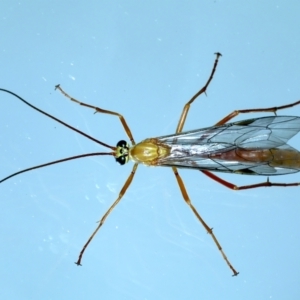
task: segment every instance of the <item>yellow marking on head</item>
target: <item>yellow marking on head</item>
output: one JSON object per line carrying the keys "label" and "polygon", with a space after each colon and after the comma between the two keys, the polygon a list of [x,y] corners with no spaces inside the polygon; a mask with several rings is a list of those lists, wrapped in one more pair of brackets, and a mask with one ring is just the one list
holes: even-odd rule
{"label": "yellow marking on head", "polygon": [[129,161],[129,151],[130,147],[128,143],[126,141],[122,140],[117,143],[115,154],[116,161],[123,165]]}

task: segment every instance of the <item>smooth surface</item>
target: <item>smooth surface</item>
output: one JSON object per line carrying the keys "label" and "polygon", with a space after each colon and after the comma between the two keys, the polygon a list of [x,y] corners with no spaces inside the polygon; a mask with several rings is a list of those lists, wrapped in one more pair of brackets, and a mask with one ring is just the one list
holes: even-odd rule
{"label": "smooth surface", "polygon": [[[196,171],[181,171],[182,176],[194,205],[219,239],[226,254],[240,274],[234,278],[211,240],[182,199],[171,169],[139,167],[133,183],[121,202],[109,217],[86,252],[80,268],[74,265],[82,246],[117,195],[130,172],[132,165],[120,166],[110,156],[69,162],[18,176],[0,185],[0,233],[1,237],[0,260],[0,299],[266,299],[300,299],[299,219],[300,203],[299,188],[266,188],[237,192],[229,190]],[[3,1],[0,5],[1,57],[0,86],[13,91],[33,104],[108,144],[115,145],[119,140],[127,138],[117,117],[101,115],[73,103],[53,89],[58,82],[72,96],[82,101],[122,113],[130,126],[136,141],[174,132],[183,106],[205,83],[210,73],[217,50],[223,54],[215,76],[208,90],[207,97],[203,96],[192,106],[185,126],[186,130],[210,126],[235,109],[280,105],[300,100],[300,34],[299,1],[150,1],[89,1],[85,2],[65,1]],[[4,177],[21,169],[68,156],[104,150],[103,148],[34,111],[10,95],[0,92],[0,178]],[[225,179],[237,184],[249,184],[265,180],[265,177],[221,175]],[[300,181],[300,174],[271,178],[278,182]],[[278,114],[300,116],[300,106]],[[300,150],[299,136],[290,143]]]}

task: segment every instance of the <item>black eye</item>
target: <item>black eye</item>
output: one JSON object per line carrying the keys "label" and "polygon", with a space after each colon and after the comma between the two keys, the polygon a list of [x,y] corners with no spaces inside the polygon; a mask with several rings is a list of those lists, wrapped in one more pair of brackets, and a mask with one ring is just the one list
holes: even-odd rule
{"label": "black eye", "polygon": [[123,148],[127,146],[127,142],[123,140],[122,140],[118,142],[116,146],[118,147],[122,147]]}
{"label": "black eye", "polygon": [[120,162],[120,165],[124,165],[126,162],[126,158],[123,156],[119,156],[121,157],[117,157],[116,160],[119,164]]}

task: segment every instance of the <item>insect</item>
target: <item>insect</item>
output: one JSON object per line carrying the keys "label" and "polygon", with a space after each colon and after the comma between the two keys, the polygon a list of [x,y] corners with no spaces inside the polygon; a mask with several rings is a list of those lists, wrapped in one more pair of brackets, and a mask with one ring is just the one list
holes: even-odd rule
{"label": "insect", "polygon": [[[23,102],[39,112],[101,145],[112,150],[111,152],[100,152],[83,154],[50,162],[19,171],[1,180],[0,183],[12,177],[25,172],[70,160],[91,156],[111,155],[115,157],[116,161],[122,165],[132,160],[134,164],[131,172],[121,190],[119,195],[100,220],[98,225],[83,247],[76,262],[77,265],[81,265],[82,258],[86,249],[111,212],[121,200],[131,183],[133,179],[139,164],[143,164],[147,166],[164,166],[172,169],[183,197],[186,203],[211,237],[234,276],[239,274],[228,259],[213,231],[202,218],[190,200],[184,184],[178,172],[178,168],[186,168],[199,171],[230,189],[237,190],[276,186],[281,187],[298,186],[300,183],[273,183],[269,181],[243,186],[237,186],[220,178],[211,172],[221,172],[250,175],[262,175],[267,176],[289,174],[300,171],[300,153],[287,144],[288,140],[300,131],[300,117],[292,116],[277,116],[276,111],[298,105],[300,101],[282,106],[268,108],[236,110],[226,116],[214,126],[185,132],[182,132],[190,106],[201,94],[205,93],[215,73],[221,53],[216,53],[216,58],[210,75],[206,83],[184,106],[175,134],[161,137],[146,139],[136,145],[130,129],[124,117],[119,113],[102,109],[79,101],[68,95],[58,84],[56,88],[66,97],[82,106],[94,109],[96,113],[110,114],[119,118],[131,144],[123,140],[119,141],[115,147],[106,144],[67,124],[32,105],[19,96],[12,92],[4,89],[0,90],[13,95]],[[239,121],[231,123],[226,123],[240,113],[254,113],[257,112],[270,112],[276,115]]]}

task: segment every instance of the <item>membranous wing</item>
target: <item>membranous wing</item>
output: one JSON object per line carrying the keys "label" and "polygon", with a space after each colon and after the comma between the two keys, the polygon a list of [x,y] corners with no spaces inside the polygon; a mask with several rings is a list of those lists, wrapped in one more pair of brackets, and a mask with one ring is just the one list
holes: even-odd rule
{"label": "membranous wing", "polygon": [[272,116],[245,120],[242,121],[185,132],[178,134],[165,136],[156,138],[162,143],[170,147],[170,155],[164,158],[159,159],[158,164],[162,166],[175,166],[181,168],[195,168],[201,170],[205,170],[225,172],[235,172],[241,174],[268,175],[279,175],[297,172],[300,170],[300,153],[289,145],[287,145],[287,141],[300,131],[300,118],[292,116]]}

